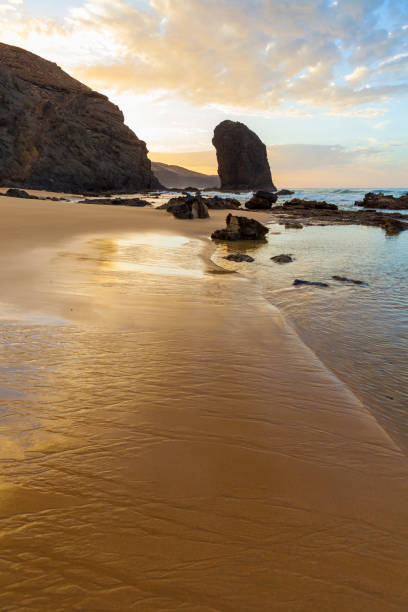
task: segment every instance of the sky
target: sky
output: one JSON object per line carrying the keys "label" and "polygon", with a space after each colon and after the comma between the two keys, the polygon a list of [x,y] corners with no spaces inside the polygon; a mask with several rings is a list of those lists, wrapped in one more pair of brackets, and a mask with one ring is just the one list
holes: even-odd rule
{"label": "sky", "polygon": [[214,127],[226,118],[243,122],[256,132],[267,146],[273,177],[278,187],[408,187],[408,0],[0,0],[0,40],[29,50],[57,63],[65,70],[86,84],[108,95],[124,112],[126,123],[147,143],[151,158],[209,173],[216,173],[216,157],[211,143]]}

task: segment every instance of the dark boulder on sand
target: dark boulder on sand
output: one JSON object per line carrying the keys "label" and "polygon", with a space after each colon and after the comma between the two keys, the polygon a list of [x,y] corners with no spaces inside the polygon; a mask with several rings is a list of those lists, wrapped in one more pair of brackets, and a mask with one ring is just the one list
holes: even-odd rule
{"label": "dark boulder on sand", "polygon": [[276,191],[272,179],[265,146],[256,134],[242,123],[226,120],[218,125],[214,131],[213,144],[216,149],[218,164],[218,172],[221,182],[221,190],[250,190],[263,189]]}
{"label": "dark boulder on sand", "polygon": [[226,216],[226,228],[214,231],[211,237],[214,240],[228,241],[251,240],[265,240],[265,236],[269,231],[269,229],[254,219],[238,216],[233,216],[231,213]]}
{"label": "dark boulder on sand", "polygon": [[396,210],[408,210],[408,193],[399,197],[395,197],[392,195],[385,195],[382,193],[374,193],[370,192],[365,195],[363,201],[356,201],[355,206],[365,207],[364,208]]}
{"label": "dark boulder on sand", "polygon": [[160,188],[160,184],[152,172],[145,142],[141,141],[125,124],[122,112],[103,95],[92,90],[67,74],[55,64],[20,48],[0,43],[0,185],[12,185],[20,187],[72,193],[121,192],[134,192],[140,189]]}
{"label": "dark boulder on sand", "polygon": [[272,204],[276,203],[277,199],[277,194],[270,192],[261,190],[255,193],[250,200],[245,203],[245,207],[250,210],[266,210],[271,208]]}

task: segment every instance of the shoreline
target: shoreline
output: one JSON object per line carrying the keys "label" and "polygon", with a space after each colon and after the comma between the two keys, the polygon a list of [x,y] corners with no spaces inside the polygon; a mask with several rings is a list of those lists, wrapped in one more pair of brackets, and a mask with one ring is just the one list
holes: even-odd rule
{"label": "shoreline", "polygon": [[[73,525],[85,523],[90,531],[89,544],[75,538],[75,531],[61,530],[64,554],[56,559],[55,573],[64,576],[64,586],[77,584],[78,578],[63,573],[61,564],[85,558],[97,571],[126,585],[120,605],[155,597],[157,611],[188,603],[189,609],[262,610],[276,609],[329,610],[404,610],[408,602],[405,591],[408,534],[404,520],[408,497],[408,460],[373,415],[293,331],[280,312],[257,291],[242,291],[244,281],[231,274],[211,279],[152,278],[148,271],[128,278],[126,245],[118,246],[118,236],[147,232],[199,240],[203,245],[212,228],[221,225],[227,211],[213,211],[211,220],[177,221],[164,211],[86,207],[82,213],[68,204],[13,200],[3,213],[0,260],[13,259],[28,247],[29,256],[7,271],[10,286],[17,283],[21,298],[35,302],[37,280],[30,269],[32,249],[44,248],[65,253],[70,237],[113,236],[111,243],[92,245],[54,263],[50,275],[58,280],[63,302],[75,304],[79,297],[66,292],[68,287],[93,299],[85,329],[95,316],[104,316],[99,333],[69,334],[69,327],[76,328],[75,315],[70,326],[55,333],[70,349],[57,349],[59,369],[51,378],[51,392],[57,392],[59,421],[51,429],[64,438],[55,457],[45,452],[37,467],[47,468],[40,507],[26,526],[28,533],[36,531],[44,554],[53,555],[46,537],[53,500],[51,495],[55,482],[71,501],[60,499],[61,509],[69,507]],[[100,381],[88,373],[78,395],[64,351],[75,356],[82,366],[75,369],[79,378],[110,350],[116,349],[111,365],[118,383],[110,382],[115,409],[113,417],[109,393],[100,394]],[[16,497],[19,511],[27,512],[33,496],[30,481],[42,482],[41,469],[26,482],[16,467],[23,493]],[[67,598],[67,607],[84,604],[96,611],[108,594],[100,587],[87,604],[75,588]],[[167,251],[141,244],[141,250],[157,264],[180,256],[176,246]],[[7,511],[6,543],[14,537],[15,505]],[[50,308],[52,291],[41,281],[38,302]],[[72,426],[78,437],[68,454],[64,446]],[[94,528],[97,518],[109,533],[108,540]],[[49,404],[45,396],[34,386],[33,399]],[[39,361],[56,349],[46,343]],[[74,474],[82,488],[80,496],[71,482]],[[195,250],[190,257],[193,273],[198,265]],[[89,475],[87,481],[80,478],[83,462]],[[28,568],[38,570],[36,559],[29,560]],[[58,274],[68,269],[74,274],[66,279]],[[102,458],[101,467],[93,462],[92,454]],[[269,218],[267,213],[254,215],[259,221]],[[83,503],[93,512],[81,515]],[[133,363],[120,345],[128,346]],[[81,410],[73,412],[73,397]],[[120,257],[121,267],[109,264]],[[105,340],[101,351],[99,335]]]}

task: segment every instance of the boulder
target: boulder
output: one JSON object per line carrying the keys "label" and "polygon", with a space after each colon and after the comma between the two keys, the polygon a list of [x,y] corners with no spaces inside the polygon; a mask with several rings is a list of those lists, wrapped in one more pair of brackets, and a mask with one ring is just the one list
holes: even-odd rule
{"label": "boulder", "polygon": [[320,282],[316,282],[299,279],[295,279],[293,283],[294,286],[305,286],[303,285],[310,286],[322,287],[326,288],[330,286],[326,283]]}
{"label": "boulder", "polygon": [[218,173],[220,178],[222,190],[254,190],[258,189],[275,190],[267,157],[266,147],[255,133],[242,123],[226,120],[217,125],[214,131],[213,144],[216,149],[218,164]]}
{"label": "boulder", "polygon": [[363,201],[356,201],[354,205],[366,208],[382,209],[397,210],[408,210],[408,193],[399,197],[395,197],[392,195],[385,195],[382,193],[374,193],[370,192],[365,194]]}
{"label": "boulder", "polygon": [[231,213],[226,216],[226,228],[214,231],[211,237],[214,240],[228,241],[251,240],[265,240],[265,236],[269,231],[269,229],[254,219],[238,216],[233,216]]}
{"label": "boulder", "polygon": [[159,188],[160,184],[152,172],[146,146],[124,123],[123,114],[106,96],[96,92],[71,77],[55,64],[23,49],[0,43],[0,185],[13,185],[19,187],[92,195],[98,192],[132,192],[147,188]]}
{"label": "boulder", "polygon": [[245,207],[250,210],[263,210],[270,209],[277,200],[277,196],[275,193],[264,191],[259,191],[254,194],[250,200],[245,203]]}
{"label": "boulder", "polygon": [[238,262],[254,262],[255,260],[254,258],[246,254],[239,253],[235,253],[224,257],[224,259],[231,261]]}
{"label": "boulder", "polygon": [[291,254],[281,254],[270,258],[272,259],[271,260],[275,262],[275,263],[282,264],[293,262],[293,258],[292,258]]}

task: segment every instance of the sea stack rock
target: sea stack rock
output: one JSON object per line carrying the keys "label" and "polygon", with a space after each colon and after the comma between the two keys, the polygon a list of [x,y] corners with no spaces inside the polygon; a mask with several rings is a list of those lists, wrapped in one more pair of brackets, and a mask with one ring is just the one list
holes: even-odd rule
{"label": "sea stack rock", "polygon": [[218,172],[223,190],[261,190],[276,191],[272,178],[267,156],[266,147],[255,133],[242,123],[225,120],[215,128],[214,135],[212,142],[216,149],[218,164]]}
{"label": "sea stack rock", "polygon": [[141,141],[125,124],[122,112],[103,95],[92,90],[67,74],[55,64],[22,49],[0,43],[0,185],[12,186],[78,193],[89,192],[130,192],[140,189],[159,188],[160,184],[152,172],[145,142]]}

